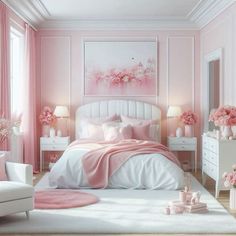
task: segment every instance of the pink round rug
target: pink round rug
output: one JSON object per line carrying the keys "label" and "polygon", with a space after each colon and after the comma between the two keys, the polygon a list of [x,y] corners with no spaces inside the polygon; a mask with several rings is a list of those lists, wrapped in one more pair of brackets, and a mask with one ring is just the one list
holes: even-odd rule
{"label": "pink round rug", "polygon": [[88,205],[93,204],[99,201],[99,199],[94,195],[87,193],[81,192],[77,190],[58,189],[55,189],[51,190],[44,190],[36,191],[35,194],[35,208],[38,209],[59,209],[72,208],[84,206]]}

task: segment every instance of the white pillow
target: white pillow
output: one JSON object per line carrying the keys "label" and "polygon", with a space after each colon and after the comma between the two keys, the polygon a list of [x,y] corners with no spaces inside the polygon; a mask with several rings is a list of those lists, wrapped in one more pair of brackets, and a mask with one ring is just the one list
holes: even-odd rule
{"label": "white pillow", "polygon": [[[119,116],[116,115],[116,114],[111,116],[106,117],[102,117],[88,118],[85,117],[80,119],[79,125],[80,123],[79,130],[79,138],[84,139],[90,139],[95,128],[99,129],[93,125],[100,125],[100,126],[104,123],[114,121],[120,119]],[[102,127],[101,128],[102,130]]]}
{"label": "white pillow", "polygon": [[104,134],[104,137],[105,141],[119,141],[124,139],[128,139],[132,138],[132,128],[130,124],[126,125],[123,123],[119,122],[109,122],[111,123],[106,123],[102,125],[103,130]]}

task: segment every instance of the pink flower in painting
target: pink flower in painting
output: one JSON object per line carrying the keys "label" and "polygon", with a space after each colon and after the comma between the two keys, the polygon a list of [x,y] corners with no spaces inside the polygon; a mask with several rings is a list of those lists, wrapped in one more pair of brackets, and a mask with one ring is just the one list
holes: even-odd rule
{"label": "pink flower in painting", "polygon": [[120,92],[124,89],[132,87],[137,88],[149,90],[153,90],[153,86],[155,83],[155,59],[149,58],[145,66],[143,63],[139,62],[136,64],[128,67],[118,68],[111,68],[107,70],[103,71],[98,69],[92,70],[87,74],[90,88],[94,89],[94,91],[98,91],[100,87],[103,92],[105,87],[111,91],[120,91]]}
{"label": "pink flower in painting", "polygon": [[232,106],[223,106],[221,107],[220,107],[214,112],[209,116],[209,121],[213,121],[216,126],[229,126],[236,125],[236,108]]}
{"label": "pink flower in painting", "polygon": [[39,120],[41,124],[46,125],[54,126],[57,120],[56,116],[53,113],[50,107],[45,106],[42,111],[39,117]]}
{"label": "pink flower in painting", "polygon": [[196,123],[197,123],[197,117],[196,113],[195,113],[191,111],[186,111],[188,112],[184,112],[180,117],[180,120],[184,123],[182,124],[188,125],[192,125]]}

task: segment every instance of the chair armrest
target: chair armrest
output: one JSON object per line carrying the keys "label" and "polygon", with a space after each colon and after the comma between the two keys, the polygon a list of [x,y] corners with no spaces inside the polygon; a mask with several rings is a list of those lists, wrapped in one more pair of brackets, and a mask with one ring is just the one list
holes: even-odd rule
{"label": "chair armrest", "polygon": [[33,170],[32,166],[28,164],[24,164],[11,162],[6,162],[6,169],[8,177],[8,178],[10,181],[14,181],[23,183],[31,185],[33,184]]}

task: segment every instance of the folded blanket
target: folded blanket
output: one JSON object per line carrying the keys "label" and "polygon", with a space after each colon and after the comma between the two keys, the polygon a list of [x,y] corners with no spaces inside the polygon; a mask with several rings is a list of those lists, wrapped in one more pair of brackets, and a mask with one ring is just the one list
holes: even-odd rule
{"label": "folded blanket", "polygon": [[173,153],[170,152],[167,147],[157,142],[131,139],[127,140],[122,140],[118,143],[106,142],[99,142],[95,144],[86,142],[78,143],[74,143],[69,147],[71,148],[80,146],[86,148],[90,147],[92,150],[88,152],[83,156],[82,161],[83,166],[85,174],[87,178],[88,182],[92,188],[107,188],[109,178],[130,158],[136,155],[141,154],[149,154],[156,153],[161,154],[179,166],[181,165],[178,160]]}

